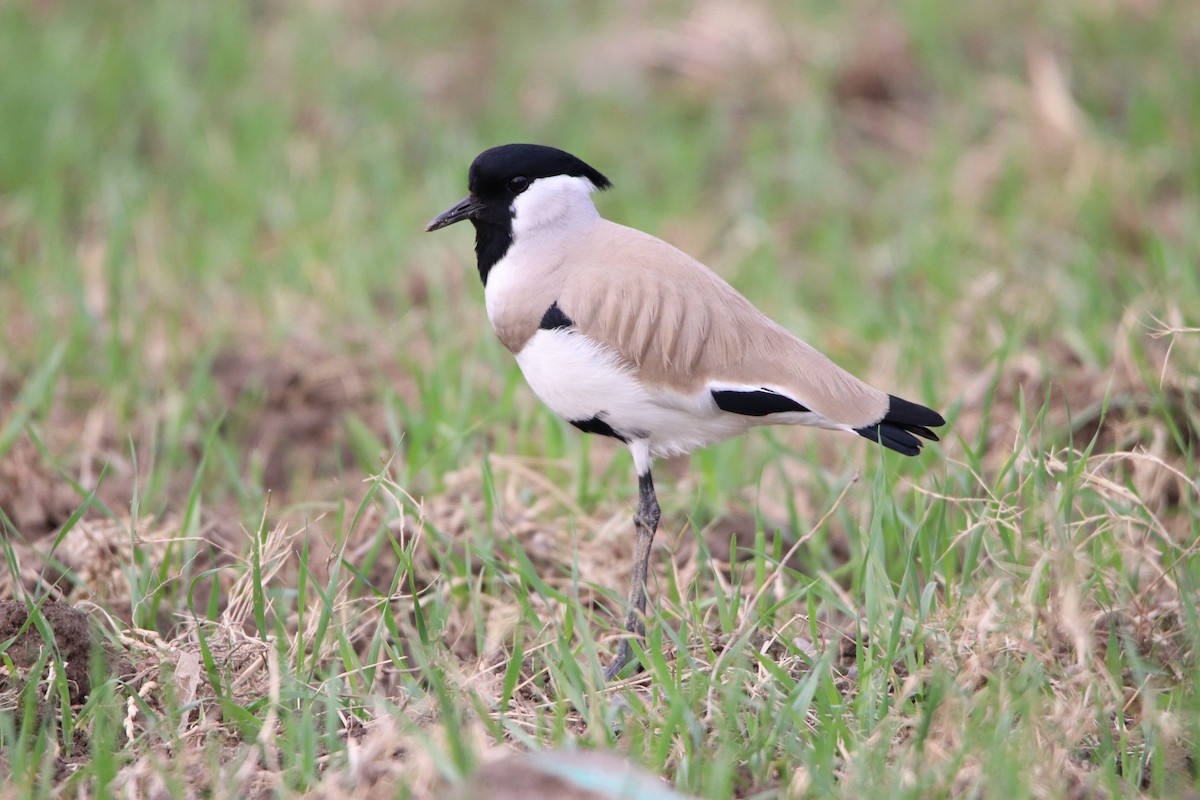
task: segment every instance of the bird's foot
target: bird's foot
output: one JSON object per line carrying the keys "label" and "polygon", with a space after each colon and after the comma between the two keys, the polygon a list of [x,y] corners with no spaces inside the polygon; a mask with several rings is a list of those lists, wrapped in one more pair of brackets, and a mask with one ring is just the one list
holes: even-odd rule
{"label": "bird's foot", "polygon": [[628,638],[622,640],[616,655],[605,670],[604,677],[606,683],[615,680],[620,673],[633,659],[633,653],[631,645]]}

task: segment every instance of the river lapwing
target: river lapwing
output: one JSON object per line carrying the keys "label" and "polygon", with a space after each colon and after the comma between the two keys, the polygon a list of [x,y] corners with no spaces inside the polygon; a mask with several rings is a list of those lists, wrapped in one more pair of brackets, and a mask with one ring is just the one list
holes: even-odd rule
{"label": "river lapwing", "polygon": [[[468,174],[469,196],[430,222],[428,232],[468,219],[474,227],[478,271],[485,287],[486,313],[498,337],[514,355],[530,387],[545,404],[577,429],[618,439],[630,448],[638,477],[640,502],[634,519],[637,537],[625,628],[633,635],[643,636],[649,555],[660,514],[651,474],[652,459],[683,454],[766,424],[802,425],[854,433],[910,457],[919,454],[923,439],[938,440],[931,428],[946,424],[939,412],[870,387],[762,313],[712,270],[662,240],[601,218],[590,195],[611,185],[603,174],[568,152],[540,145],[510,144],[486,150],[473,161]],[[627,636],[605,674],[610,680],[631,660],[632,650]]]}

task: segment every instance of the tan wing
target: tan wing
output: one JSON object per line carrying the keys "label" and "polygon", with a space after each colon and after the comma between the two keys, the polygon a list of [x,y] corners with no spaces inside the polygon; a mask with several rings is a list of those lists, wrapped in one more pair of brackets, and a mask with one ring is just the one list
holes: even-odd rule
{"label": "tan wing", "polygon": [[633,229],[605,221],[589,231],[581,247],[572,251],[570,273],[559,294],[559,306],[582,333],[605,343],[620,353],[638,372],[642,381],[688,393],[698,392],[711,381],[779,390],[835,423],[859,427],[880,422],[888,408],[888,396],[862,382],[766,316],[711,270],[663,241]]}

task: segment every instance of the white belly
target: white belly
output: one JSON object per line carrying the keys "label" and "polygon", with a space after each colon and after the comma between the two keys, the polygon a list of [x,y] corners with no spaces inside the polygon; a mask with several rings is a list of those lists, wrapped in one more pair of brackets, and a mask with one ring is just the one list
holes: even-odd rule
{"label": "white belly", "polygon": [[631,369],[611,350],[580,333],[559,329],[538,331],[516,357],[525,378],[537,396],[556,413],[568,421],[581,422],[598,417],[629,440],[648,440],[651,455],[657,457],[682,454],[741,433],[762,419],[725,413],[719,410],[707,389],[692,395],[641,386]]}

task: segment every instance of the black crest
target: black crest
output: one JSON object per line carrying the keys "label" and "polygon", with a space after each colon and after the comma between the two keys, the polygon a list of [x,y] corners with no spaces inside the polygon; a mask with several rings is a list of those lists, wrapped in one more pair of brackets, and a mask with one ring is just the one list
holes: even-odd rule
{"label": "black crest", "polygon": [[562,175],[586,178],[601,191],[611,186],[611,182],[602,174],[578,158],[566,152],[552,147],[530,144],[509,144],[488,149],[476,157],[469,170],[468,183],[471,197],[478,203],[470,218],[475,227],[477,264],[481,278],[485,284],[491,268],[507,253],[512,241],[512,203],[536,179]]}
{"label": "black crest", "polygon": [[553,147],[531,144],[509,144],[488,149],[476,157],[469,170],[468,186],[471,193],[482,200],[519,194],[508,186],[514,178],[523,177],[530,181],[542,178],[563,175],[587,178],[600,190],[609,188],[612,184],[605,176],[575,156]]}

